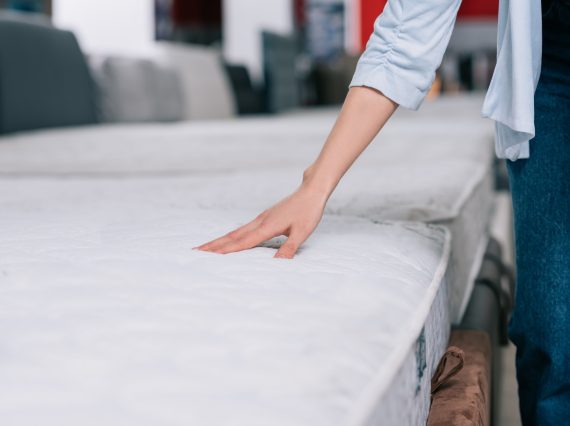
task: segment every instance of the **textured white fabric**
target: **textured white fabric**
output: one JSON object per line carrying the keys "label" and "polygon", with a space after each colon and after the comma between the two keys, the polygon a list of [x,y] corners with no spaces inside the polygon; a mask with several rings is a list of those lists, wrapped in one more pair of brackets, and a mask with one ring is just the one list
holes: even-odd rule
{"label": "textured white fabric", "polygon": [[181,208],[175,201],[189,195],[178,187],[170,190],[171,203],[163,203],[165,195],[150,188],[144,193],[131,194],[128,180],[3,180],[0,184],[0,331],[3,349],[0,354],[0,423],[26,425],[176,425],[344,425],[350,420],[368,418],[371,400],[381,400],[422,329],[441,285],[449,254],[449,236],[443,229],[418,225],[376,225],[357,219],[327,217],[294,261],[272,259],[275,249],[268,247],[226,256],[192,251],[192,246],[237,225],[254,213]]}
{"label": "textured white fabric", "polygon": [[[18,175],[93,176],[130,176],[147,177],[142,183],[132,182],[130,192],[143,194],[152,189],[157,193],[164,193],[170,185],[188,193],[188,197],[175,203],[190,206],[195,203],[205,208],[220,209],[246,208],[259,211],[268,207],[296,188],[300,181],[300,171],[317,155],[322,139],[302,132],[281,138],[271,137],[271,131],[280,127],[275,123],[267,128],[267,137],[256,124],[252,127],[228,126],[221,133],[213,125],[202,127],[211,131],[202,135],[190,126],[156,126],[116,127],[79,132],[57,133],[52,136],[29,140],[25,151],[2,149],[22,147],[23,139],[15,138],[16,144],[0,144],[0,169],[20,164]],[[459,322],[472,288],[474,271],[478,269],[481,256],[480,248],[486,240],[488,220],[493,198],[492,177],[490,167],[492,154],[491,139],[488,133],[472,133],[470,137],[435,133],[418,140],[416,132],[406,136],[404,124],[386,132],[383,136],[347,174],[329,201],[326,211],[339,215],[357,216],[376,221],[386,220],[436,222],[449,226],[453,233],[453,257],[454,271],[450,293],[452,322]],[[161,181],[147,180],[154,176],[181,178]],[[42,157],[36,151],[40,145],[48,151]],[[291,126],[292,119],[283,122],[300,131],[300,125]],[[16,156],[26,160],[21,162],[14,161]]]}
{"label": "textured white fabric", "polygon": [[[124,175],[145,174],[216,173],[234,170],[245,170],[296,168],[299,176],[304,168],[315,159],[338,113],[337,108],[312,111],[305,110],[270,118],[262,117],[234,120],[195,121],[163,125],[159,124],[99,126],[30,133],[0,138],[0,174],[55,174],[60,175],[85,174],[96,175],[109,173]],[[450,97],[427,103],[417,115],[401,108],[356,163],[380,170],[386,165],[401,164],[405,168],[407,160],[429,163],[445,158],[451,161],[466,159],[488,164],[492,162],[492,123],[477,116],[483,99],[479,97]]]}
{"label": "textured white fabric", "polygon": [[[191,247],[242,224],[299,184],[300,171],[317,153],[337,111],[297,112],[276,118],[165,125],[107,126],[4,137],[0,144],[0,341],[0,423],[72,425],[277,425],[369,425],[404,426],[424,423],[429,405],[429,379],[446,344],[454,308],[454,292],[466,292],[454,270],[476,268],[476,261],[459,267],[454,252],[464,261],[478,258],[472,242],[484,239],[491,149],[489,128],[465,112],[481,102],[463,98],[431,104],[414,121],[402,110],[340,185],[320,226],[293,262],[272,259],[278,240],[251,251],[225,256],[191,251]],[[439,221],[447,228],[408,223],[372,223],[387,220]],[[443,131],[437,116],[454,121]]]}
{"label": "textured white fabric", "polygon": [[498,53],[497,64],[483,108],[483,115],[496,121],[496,152],[499,157],[514,160],[529,157],[529,141],[535,136],[534,115],[534,93],[540,76],[542,48],[542,17],[540,0],[501,0],[499,14]]}
{"label": "textured white fabric", "polygon": [[[167,186],[180,186],[190,195],[176,203],[191,206],[197,203],[202,207],[227,209],[244,208],[261,211],[292,191],[299,184],[301,170],[315,158],[336,114],[336,109],[302,114],[298,112],[272,119],[255,118],[247,120],[181,124],[162,126],[118,126],[39,134],[8,138],[0,145],[0,170],[7,174],[77,176],[188,176],[184,180],[132,183],[131,192],[145,194],[148,185],[153,185],[156,193],[168,193]],[[481,98],[444,99],[430,104],[414,117],[404,110],[398,113],[343,180],[329,202],[327,211],[335,214],[357,216],[377,221],[387,220],[435,222],[447,225],[454,236],[452,253],[453,273],[449,292],[451,319],[455,324],[461,320],[481,258],[487,237],[487,228],[493,197],[491,167],[492,151],[492,129],[489,122],[476,116]],[[442,129],[442,121],[450,123]]]}
{"label": "textured white fabric", "polygon": [[[435,76],[435,70],[440,64],[455,22],[460,0],[391,0],[375,22],[374,31],[360,60],[350,86],[370,86],[406,108],[417,109],[427,94]],[[499,157],[514,160],[518,158],[527,158],[529,154],[528,141],[534,137],[534,93],[540,73],[542,44],[541,19],[541,0],[501,0],[499,14],[498,53],[497,64],[483,110],[483,115],[496,121],[496,151]]]}

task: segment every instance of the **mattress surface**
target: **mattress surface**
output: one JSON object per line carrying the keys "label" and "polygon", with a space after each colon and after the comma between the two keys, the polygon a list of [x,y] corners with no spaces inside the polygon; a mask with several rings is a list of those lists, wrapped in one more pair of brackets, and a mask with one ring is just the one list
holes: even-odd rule
{"label": "mattress surface", "polygon": [[[432,343],[424,328],[444,285],[450,248],[449,232],[444,228],[417,224],[375,224],[356,218],[327,216],[294,261],[272,259],[278,240],[250,251],[225,256],[193,251],[191,247],[250,218],[254,211],[190,208],[172,200],[166,204],[152,185],[136,197],[119,181],[85,183],[26,179],[0,181],[0,361],[0,424],[115,425],[322,425],[370,424],[377,408],[390,394],[390,386],[410,353],[417,361],[411,377],[412,387],[425,380],[434,366],[424,355],[415,356],[418,337],[433,355],[444,349],[446,342]],[[446,323],[433,327],[442,335],[449,328]],[[178,200],[187,195],[178,187]],[[423,392],[425,405],[430,393]]]}
{"label": "mattress surface", "polygon": [[[103,177],[190,176],[187,197],[204,206],[259,209],[267,207],[298,186],[302,170],[316,157],[338,112],[335,107],[284,114],[272,118],[260,117],[226,121],[90,127],[19,135],[3,139],[0,145],[0,176]],[[482,99],[478,97],[456,97],[427,103],[418,114],[400,109],[344,179],[330,201],[328,211],[342,215],[353,215],[376,221],[401,220],[443,223],[452,230],[453,240],[452,261],[455,271],[449,296],[453,322],[459,322],[465,309],[486,243],[488,222],[492,201],[491,161],[493,157],[491,121],[478,118]]]}
{"label": "mattress surface", "polygon": [[[316,157],[338,113],[336,107],[291,113],[269,118],[251,118],[226,121],[89,127],[19,135],[3,139],[0,145],[0,176],[115,177],[166,176],[198,176],[188,196],[206,205],[212,204],[235,207],[265,208],[297,186],[302,171]],[[466,305],[484,248],[492,194],[491,161],[493,154],[491,121],[478,118],[481,98],[461,97],[430,102],[417,114],[402,110],[395,115],[345,178],[329,203],[329,211],[359,216],[373,220],[406,220],[444,223],[452,228],[454,238],[452,262],[456,271],[450,296],[453,322],[459,322]],[[244,171],[252,172],[250,177],[242,176]],[[244,188],[248,188],[247,198],[243,196]]]}
{"label": "mattress surface", "polygon": [[[450,322],[457,322],[469,293],[470,276],[476,271],[486,239],[491,190],[492,128],[476,118],[479,100],[462,99],[433,103],[417,114],[399,111],[341,183],[329,203],[324,221],[293,262],[271,259],[279,239],[251,251],[226,256],[190,251],[191,247],[237,227],[294,189],[300,182],[301,171],[315,158],[338,111],[333,109],[223,122],[88,127],[17,135],[0,139],[0,226],[7,231],[0,234],[0,343],[0,387],[0,422],[70,424],[335,425],[416,425],[425,423],[429,406],[429,379],[446,346]],[[418,221],[445,225],[445,229],[413,223]]]}
{"label": "mattress surface", "polygon": [[[376,222],[399,221],[435,223],[447,226],[452,232],[452,258],[451,287],[448,295],[452,322],[459,324],[486,246],[490,214],[494,199],[491,173],[488,166],[477,162],[457,160],[386,165],[376,168],[358,165],[345,177],[329,201],[326,212],[338,216],[356,216]],[[143,206],[151,192],[155,202],[190,210],[196,208],[218,210],[247,209],[259,213],[295,189],[300,183],[298,170],[291,168],[287,169],[242,171],[222,174],[205,174],[176,176],[124,178],[118,179],[111,177],[94,179],[76,178],[66,183],[65,190],[79,197],[89,197],[96,193],[100,202],[109,204],[126,203]],[[42,184],[38,183],[36,196],[48,203],[62,181],[46,179]]]}
{"label": "mattress surface", "polygon": [[[0,138],[0,175],[115,175],[218,173],[247,169],[268,170],[293,167],[301,171],[314,160],[335,120],[338,110],[328,109],[322,111],[297,113],[268,118],[249,118],[234,120],[165,124],[108,125],[36,132]],[[412,161],[429,162],[443,159],[462,159],[490,163],[493,155],[491,121],[478,118],[479,98],[465,101],[460,98],[427,104],[419,113],[411,115],[405,111],[398,111],[359,160],[359,164],[374,166]]]}

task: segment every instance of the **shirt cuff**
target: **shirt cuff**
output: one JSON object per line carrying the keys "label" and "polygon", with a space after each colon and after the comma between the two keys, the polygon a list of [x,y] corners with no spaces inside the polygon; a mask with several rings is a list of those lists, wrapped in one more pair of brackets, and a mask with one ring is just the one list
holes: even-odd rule
{"label": "shirt cuff", "polygon": [[360,61],[357,66],[354,76],[349,87],[356,87],[363,86],[372,88],[377,90],[394,102],[405,108],[417,111],[427,94],[427,91],[423,91],[412,85],[404,78],[398,75],[397,71],[387,63],[380,64],[373,64]]}

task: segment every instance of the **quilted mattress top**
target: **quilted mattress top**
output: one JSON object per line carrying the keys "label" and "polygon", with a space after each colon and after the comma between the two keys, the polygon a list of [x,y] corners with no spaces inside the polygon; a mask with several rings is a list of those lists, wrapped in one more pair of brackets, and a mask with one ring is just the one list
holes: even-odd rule
{"label": "quilted mattress top", "polygon": [[[338,113],[335,108],[318,111],[305,111],[274,117],[165,124],[109,125],[62,129],[28,133],[0,138],[0,175],[114,175],[218,173],[240,170],[269,170],[295,167],[299,172],[313,161],[320,149]],[[493,152],[491,121],[478,118],[479,98],[468,99],[458,98],[428,104],[412,117],[408,111],[398,111],[357,163],[377,167],[399,163],[465,160],[490,164]]]}
{"label": "quilted mattress top", "polygon": [[193,251],[191,247],[250,218],[254,211],[190,209],[173,202],[153,201],[153,197],[128,198],[109,203],[103,188],[74,192],[72,183],[47,184],[33,179],[0,182],[0,358],[0,425],[102,425],[317,425],[358,424],[367,417],[370,401],[379,399],[417,337],[446,270],[449,254],[449,234],[444,228],[417,224],[381,225],[355,218],[327,217],[294,261],[272,259],[278,240],[253,250],[225,256]]}

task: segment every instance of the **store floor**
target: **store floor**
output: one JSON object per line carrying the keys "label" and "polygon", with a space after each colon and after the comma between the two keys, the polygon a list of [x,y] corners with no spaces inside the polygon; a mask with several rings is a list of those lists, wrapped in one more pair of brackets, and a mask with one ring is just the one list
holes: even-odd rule
{"label": "store floor", "polygon": [[[503,370],[501,376],[500,399],[501,403],[498,414],[498,426],[520,426],[521,422],[518,404],[518,398],[515,363],[516,348],[512,344],[502,349],[502,366]],[[494,237],[498,239],[503,248],[503,254],[505,263],[512,268],[514,264],[514,253],[512,227],[512,207],[510,197],[508,193],[505,192],[497,196],[497,207],[496,216],[492,226],[492,233]]]}
{"label": "store floor", "polygon": [[515,357],[516,349],[512,344],[503,350],[502,357],[503,355],[503,370],[501,378],[501,405],[499,408],[499,420],[498,424],[501,426],[520,426],[521,422],[519,413],[516,376],[515,367]]}

